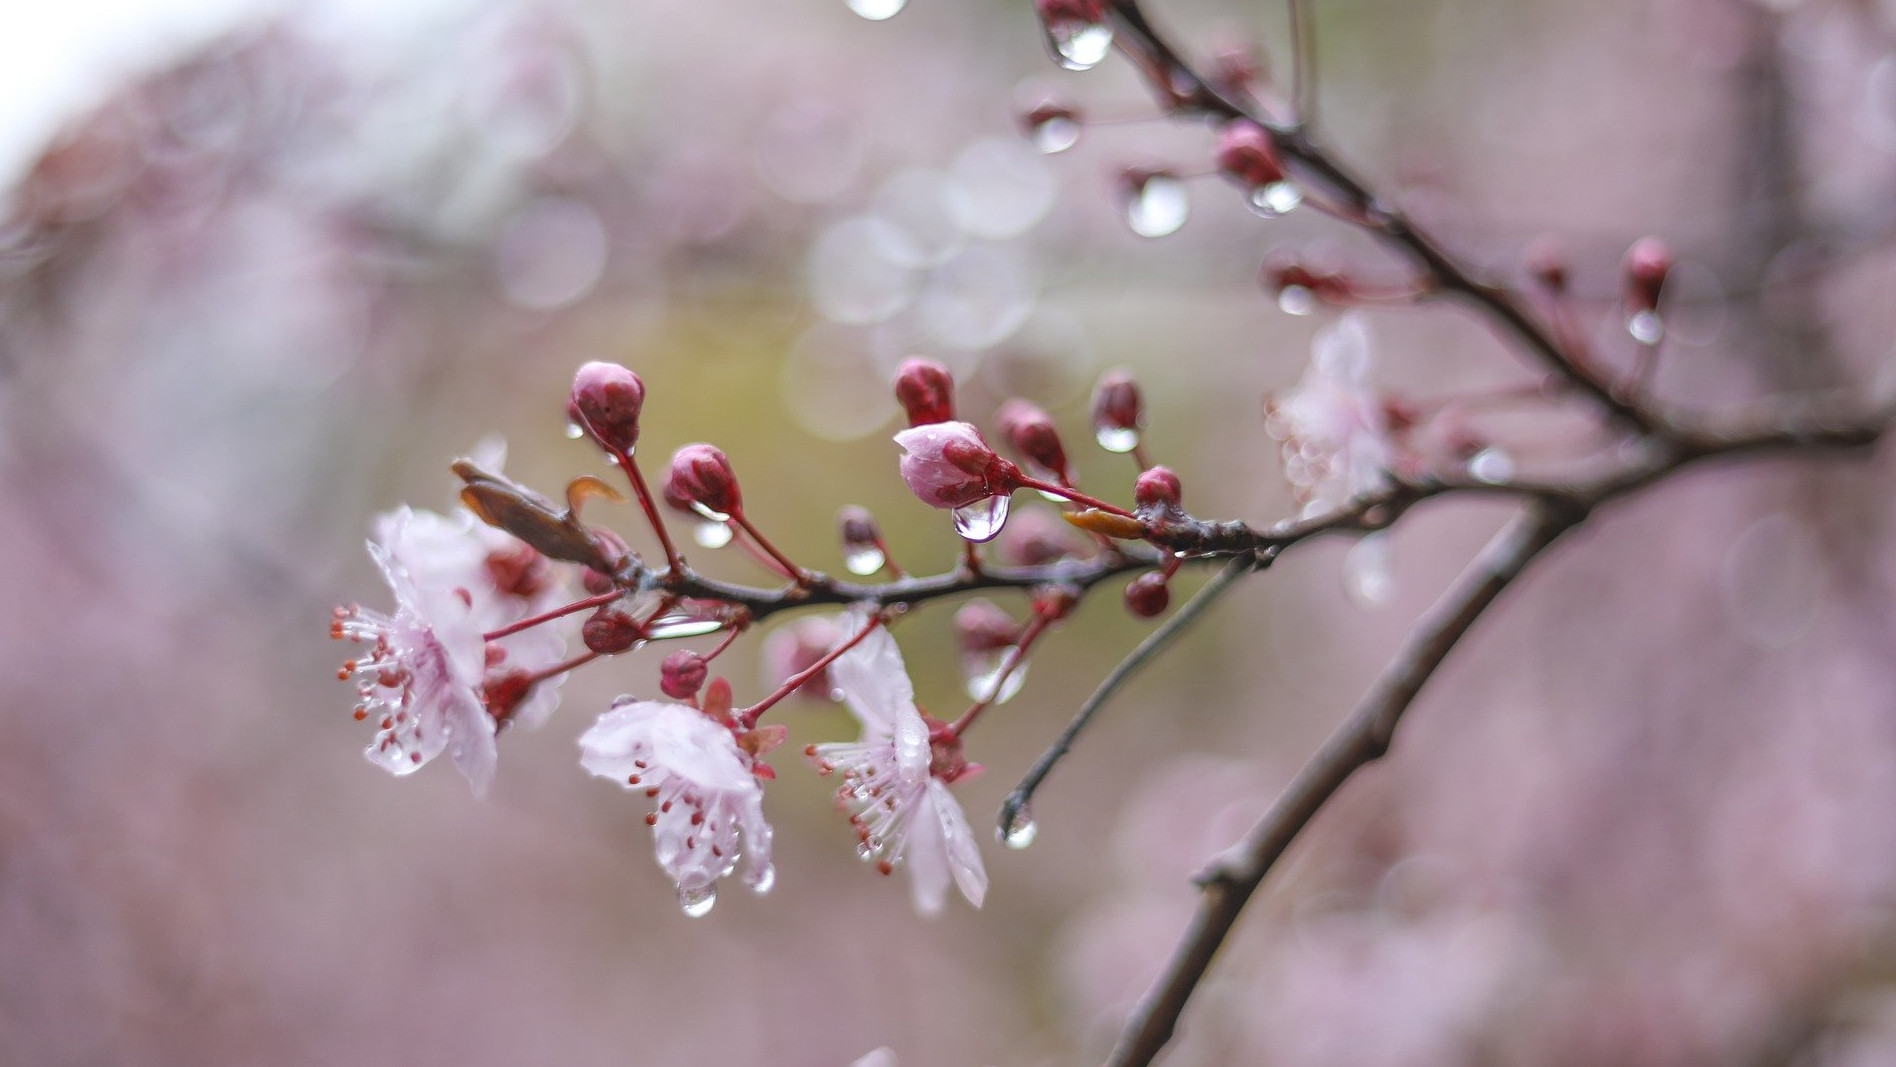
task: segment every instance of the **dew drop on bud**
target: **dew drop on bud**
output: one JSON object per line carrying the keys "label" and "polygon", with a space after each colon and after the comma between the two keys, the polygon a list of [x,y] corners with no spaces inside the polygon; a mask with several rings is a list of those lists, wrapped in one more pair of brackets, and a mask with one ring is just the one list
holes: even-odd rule
{"label": "dew drop on bud", "polygon": [[1056,62],[1066,70],[1085,71],[1094,68],[1110,54],[1113,42],[1113,31],[1109,24],[1078,19],[1060,19],[1046,25],[1047,39]]}
{"label": "dew drop on bud", "polygon": [[725,628],[721,620],[701,618],[685,615],[669,615],[658,618],[648,626],[648,637],[653,640],[690,638],[717,632]]}
{"label": "dew drop on bud", "polygon": [[1490,484],[1497,484],[1507,482],[1514,475],[1514,465],[1510,456],[1503,450],[1493,445],[1482,449],[1467,461],[1467,470],[1469,475],[1478,481]]}
{"label": "dew drop on bud", "polygon": [[716,511],[702,503],[694,500],[689,502],[691,510],[709,522],[721,524],[725,523],[731,518],[728,514]]}
{"label": "dew drop on bud", "polygon": [[776,870],[774,865],[768,865],[760,872],[752,883],[752,890],[759,895],[764,895],[770,893],[774,887],[776,879]]}
{"label": "dew drop on bud", "polygon": [[681,908],[687,917],[697,918],[707,915],[715,906],[717,895],[715,884],[696,887],[679,889],[679,899]]}
{"label": "dew drop on bud", "polygon": [[844,558],[845,567],[852,574],[859,576],[866,576],[874,574],[881,569],[886,561],[885,555],[881,549],[872,545],[868,545],[848,550]]}
{"label": "dew drop on bud", "polygon": [[1647,345],[1657,344],[1663,339],[1665,331],[1664,322],[1658,312],[1651,310],[1640,310],[1628,317],[1627,324],[1627,332],[1639,343]]}
{"label": "dew drop on bud", "polygon": [[893,17],[902,11],[906,4],[906,0],[846,0],[847,6],[852,12],[865,19],[872,21],[882,21]]}
{"label": "dew drop on bud", "polygon": [[1006,495],[996,495],[953,509],[954,526],[958,534],[966,540],[977,543],[989,541],[999,534],[1008,517],[1010,498]]}
{"label": "dew drop on bud", "polygon": [[1189,197],[1185,184],[1175,176],[1167,174],[1155,174],[1147,177],[1132,191],[1127,203],[1127,219],[1129,227],[1138,235],[1151,238],[1168,236],[1182,227],[1189,214]]}
{"label": "dew drop on bud", "polygon": [[577,422],[568,422],[565,427],[564,431],[566,438],[573,440],[580,440],[584,435],[584,430]]}
{"label": "dew drop on bud", "polygon": [[1031,142],[1038,151],[1047,154],[1060,153],[1074,146],[1081,136],[1081,124],[1071,117],[1055,115],[1033,125],[1030,137]]}
{"label": "dew drop on bud", "polygon": [[1139,431],[1133,428],[1125,427],[1102,426],[1096,430],[1096,441],[1102,449],[1115,453],[1129,453],[1139,445],[1140,439]]}
{"label": "dew drop on bud", "polygon": [[707,520],[698,523],[694,531],[694,539],[698,545],[707,549],[719,549],[730,543],[733,538],[733,531],[727,522]]}
{"label": "dew drop on bud", "polygon": [[1313,293],[1308,287],[1297,285],[1290,285],[1284,287],[1278,295],[1278,304],[1280,309],[1287,314],[1295,316],[1308,316],[1315,310],[1315,298]]}
{"label": "dew drop on bud", "polygon": [[1037,836],[1038,828],[1030,811],[1025,805],[1013,812],[1001,834],[1001,839],[1007,847],[1017,850],[1024,849],[1031,845]]}
{"label": "dew drop on bud", "polygon": [[1371,534],[1360,539],[1346,554],[1343,564],[1343,576],[1346,594],[1358,607],[1372,608],[1387,605],[1394,593],[1394,581],[1390,569],[1390,552],[1387,535]]}
{"label": "dew drop on bud", "polygon": [[1018,693],[1023,686],[1027,667],[1025,661],[1018,665],[1002,679],[1001,674],[1008,660],[1007,649],[998,654],[971,658],[967,665],[966,692],[970,700],[995,704],[1005,703]]}
{"label": "dew drop on bud", "polygon": [[1259,186],[1251,191],[1247,201],[1254,212],[1263,218],[1273,218],[1286,214],[1301,204],[1303,197],[1301,191],[1289,181],[1277,181]]}

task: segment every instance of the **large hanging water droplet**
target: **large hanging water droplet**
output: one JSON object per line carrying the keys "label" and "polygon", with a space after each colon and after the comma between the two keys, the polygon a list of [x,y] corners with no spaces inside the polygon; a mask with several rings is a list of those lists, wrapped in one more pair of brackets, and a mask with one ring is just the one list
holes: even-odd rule
{"label": "large hanging water droplet", "polygon": [[690,638],[717,632],[724,628],[723,621],[684,615],[668,615],[655,620],[648,628],[649,637],[653,640]]}
{"label": "large hanging water droplet", "polygon": [[1626,326],[1628,333],[1639,343],[1647,345],[1655,345],[1663,339],[1665,331],[1665,324],[1658,312],[1651,310],[1640,310],[1629,317]]}
{"label": "large hanging water droplet", "polygon": [[1037,836],[1038,828],[1028,807],[1023,805],[1014,812],[1001,832],[1001,839],[1007,847],[1017,850],[1025,849],[1031,845]]}
{"label": "large hanging water droplet", "polygon": [[1018,693],[1024,683],[1027,665],[1024,661],[1002,678],[1001,673],[1009,658],[1010,649],[1004,649],[992,654],[969,656],[963,664],[966,678],[966,691],[970,700],[992,704],[1004,703]]}
{"label": "large hanging water droplet", "polygon": [[872,575],[881,570],[886,560],[885,553],[878,547],[872,544],[849,549],[844,556],[845,567],[851,574],[862,576]]}
{"label": "large hanging water droplet", "polygon": [[777,875],[774,865],[769,865],[759,872],[752,883],[752,889],[756,894],[761,895],[770,893],[774,887]]}
{"label": "large hanging water droplet", "polygon": [[1357,606],[1369,608],[1385,606],[1394,595],[1394,582],[1390,567],[1390,550],[1386,534],[1373,534],[1361,538],[1346,554],[1343,564],[1343,576],[1346,594]]}
{"label": "large hanging water droplet", "polygon": [[727,522],[706,520],[698,523],[694,531],[694,539],[698,545],[707,549],[717,549],[729,545],[734,535],[731,527]]}
{"label": "large hanging water droplet", "polygon": [[882,21],[891,18],[902,11],[906,5],[906,0],[845,0],[849,9],[862,18],[873,21]]}
{"label": "large hanging water droplet", "polygon": [[1140,435],[1138,429],[1107,426],[1102,426],[1096,430],[1095,438],[1099,446],[1104,450],[1115,453],[1128,453],[1137,448],[1140,442]]}
{"label": "large hanging water droplet", "polygon": [[1171,174],[1155,174],[1147,177],[1133,191],[1127,202],[1127,219],[1129,227],[1138,235],[1151,238],[1164,237],[1177,231],[1185,222],[1189,214],[1190,203],[1187,188],[1181,180]]}
{"label": "large hanging water droplet", "polygon": [[1303,196],[1300,190],[1289,181],[1278,181],[1255,187],[1248,196],[1248,203],[1253,211],[1264,218],[1273,218],[1286,214],[1301,204]]}
{"label": "large hanging water droplet", "polygon": [[1313,292],[1305,286],[1291,285],[1283,287],[1278,296],[1278,305],[1283,312],[1295,316],[1308,316],[1315,310],[1316,300]]}
{"label": "large hanging water droplet", "polygon": [[578,440],[584,436],[584,430],[577,422],[568,422],[564,429],[565,436],[569,439],[574,440]]}
{"label": "large hanging water droplet", "polygon": [[1006,521],[1009,511],[1010,497],[1006,494],[989,497],[953,510],[955,528],[958,534],[966,540],[977,543],[989,541],[999,534]]}
{"label": "large hanging water droplet", "polygon": [[1045,28],[1050,49],[1056,62],[1066,69],[1074,71],[1089,70],[1098,65],[1112,51],[1113,31],[1109,24],[1078,19],[1062,19],[1048,24]]}
{"label": "large hanging water droplet", "polygon": [[681,886],[678,893],[681,908],[687,917],[697,918],[707,915],[715,906],[717,895],[715,883],[688,888]]}
{"label": "large hanging water droplet", "polygon": [[1056,115],[1044,119],[1034,125],[1030,135],[1031,142],[1036,149],[1048,155],[1062,152],[1074,146],[1080,138],[1082,128],[1080,122],[1070,116]]}

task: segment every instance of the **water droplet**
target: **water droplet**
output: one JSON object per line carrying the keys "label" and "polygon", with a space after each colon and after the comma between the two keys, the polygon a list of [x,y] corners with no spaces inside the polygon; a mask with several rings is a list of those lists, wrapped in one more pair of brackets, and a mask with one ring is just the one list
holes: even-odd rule
{"label": "water droplet", "polygon": [[1164,237],[1177,231],[1185,222],[1189,214],[1190,200],[1185,184],[1177,177],[1167,174],[1153,174],[1137,186],[1127,203],[1127,222],[1137,235],[1152,238]]}
{"label": "water droplet", "polygon": [[718,512],[697,501],[691,501],[690,506],[693,511],[710,522],[721,523],[728,522],[730,515]]}
{"label": "water droplet", "polygon": [[717,632],[724,628],[723,621],[684,615],[668,615],[655,620],[648,629],[651,640],[689,638]]}
{"label": "water droplet", "polygon": [[1476,453],[1467,463],[1467,470],[1470,476],[1479,481],[1490,484],[1496,484],[1505,482],[1512,478],[1514,473],[1514,465],[1510,456],[1503,450],[1494,446],[1489,446]]}
{"label": "water droplet", "polygon": [[953,510],[955,530],[966,540],[977,543],[989,541],[999,534],[1006,521],[1009,511],[1010,497],[1004,494],[990,497]]}
{"label": "water droplet", "polygon": [[1248,201],[1253,211],[1264,218],[1273,218],[1286,214],[1301,204],[1303,197],[1301,191],[1289,181],[1278,181],[1259,186],[1251,191]]}
{"label": "water droplet", "polygon": [[752,889],[756,894],[761,895],[770,893],[774,887],[776,879],[776,871],[774,865],[769,865],[757,874],[752,882]]}
{"label": "water droplet", "polygon": [[886,561],[885,555],[881,549],[873,545],[869,545],[850,549],[846,552],[844,560],[846,569],[853,575],[866,576],[874,574],[881,569]]}
{"label": "water droplet", "polygon": [[1003,843],[1011,849],[1020,850],[1029,847],[1037,836],[1038,828],[1029,809],[1024,805],[1013,813],[1001,835]]}
{"label": "water droplet", "polygon": [[730,543],[734,536],[731,526],[726,522],[706,520],[697,524],[694,533],[694,540],[702,547],[709,549],[719,549]]}
{"label": "water droplet", "polygon": [[1295,316],[1308,316],[1314,311],[1316,302],[1314,294],[1308,287],[1292,285],[1283,288],[1278,296],[1278,305],[1283,312]]}
{"label": "water droplet", "polygon": [[574,422],[568,422],[565,427],[564,432],[567,438],[573,440],[578,440],[584,436],[584,430],[580,425]]}
{"label": "water droplet", "polygon": [[1138,429],[1103,426],[1096,431],[1096,441],[1102,449],[1115,453],[1129,453],[1139,445],[1140,435]]}
{"label": "water droplet", "polygon": [[849,9],[862,18],[873,21],[882,21],[891,18],[902,11],[906,5],[906,0],[845,0]]}
{"label": "water droplet", "polygon": [[[967,657],[963,664],[966,681],[966,691],[970,700],[996,704],[1005,703],[1018,693],[1024,683],[1027,666],[1024,662],[1014,668],[1003,680],[999,676],[1007,661],[1009,649],[1002,649],[995,653]],[[995,691],[998,680],[999,692]]]}
{"label": "water droplet", "polygon": [[1380,607],[1387,604],[1394,594],[1394,581],[1390,569],[1390,551],[1387,535],[1373,534],[1361,538],[1347,553],[1343,563],[1343,575],[1346,595],[1360,607]]}
{"label": "water droplet", "polygon": [[680,886],[679,899],[681,908],[687,917],[698,918],[707,915],[715,906],[717,895],[715,883],[702,886],[688,888]]}
{"label": "water droplet", "polygon": [[1641,344],[1652,345],[1659,343],[1665,335],[1665,324],[1658,312],[1651,310],[1641,310],[1629,317],[1626,326],[1628,333]]}
{"label": "water droplet", "polygon": [[1066,69],[1074,71],[1089,70],[1098,65],[1112,51],[1113,31],[1109,24],[1075,19],[1063,19],[1048,24],[1045,28],[1050,48],[1057,63]]}
{"label": "water droplet", "polygon": [[1030,139],[1034,147],[1043,153],[1052,154],[1062,152],[1074,146],[1080,138],[1082,127],[1078,121],[1068,116],[1052,116],[1033,126]]}
{"label": "water droplet", "polygon": [[1049,501],[1056,503],[1065,503],[1068,498],[1061,494],[1044,490],[1036,490],[1040,496]]}

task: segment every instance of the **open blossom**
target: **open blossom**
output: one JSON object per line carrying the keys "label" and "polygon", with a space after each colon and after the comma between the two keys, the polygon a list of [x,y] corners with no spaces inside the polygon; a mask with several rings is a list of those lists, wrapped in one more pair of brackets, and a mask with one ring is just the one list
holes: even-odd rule
{"label": "open blossom", "polygon": [[968,771],[957,751],[937,754],[926,719],[915,705],[912,686],[896,643],[885,629],[877,629],[829,666],[830,677],[864,729],[858,742],[815,745],[806,750],[824,773],[841,773],[844,781],[837,793],[859,835],[859,854],[886,874],[903,865],[910,871],[913,902],[919,913],[933,915],[942,909],[951,879],[968,901],[979,908],[985,896],[987,877],[973,833],[959,804],[949,792],[948,783]]}
{"label": "open blossom", "polygon": [[331,634],[368,646],[368,651],[345,664],[343,675],[355,681],[359,695],[356,718],[375,721],[379,732],[364,754],[370,761],[399,776],[414,772],[445,750],[478,795],[490,784],[496,759],[495,736],[499,720],[532,726],[544,719],[558,701],[553,680],[529,684],[528,679],[561,659],[564,641],[553,626],[538,627],[489,643],[483,634],[546,609],[561,597],[544,558],[509,535],[479,524],[466,514],[453,518],[405,507],[379,517],[369,551],[395,594],[396,610],[390,615],[356,606],[338,610]]}
{"label": "open blossom", "polygon": [[617,781],[623,788],[641,791],[656,803],[646,822],[654,827],[657,862],[677,885],[681,903],[689,914],[703,914],[715,899],[717,881],[743,865],[743,879],[758,892],[767,892],[775,879],[770,859],[772,830],[763,817],[757,762],[733,727],[687,704],[621,698],[580,739],[582,765],[594,774]]}
{"label": "open blossom", "polygon": [[893,438],[906,451],[900,462],[901,476],[914,494],[930,506],[950,509],[963,507],[991,497],[1005,496],[1019,486],[1019,471],[1013,464],[1001,458],[972,424],[950,421],[915,426],[897,433]]}
{"label": "open blossom", "polygon": [[1393,455],[1386,406],[1367,384],[1370,356],[1367,332],[1358,316],[1348,315],[1317,337],[1309,367],[1295,389],[1266,399],[1267,429],[1282,443],[1286,475],[1305,514],[1318,514],[1346,506],[1351,499],[1380,491],[1387,486]]}

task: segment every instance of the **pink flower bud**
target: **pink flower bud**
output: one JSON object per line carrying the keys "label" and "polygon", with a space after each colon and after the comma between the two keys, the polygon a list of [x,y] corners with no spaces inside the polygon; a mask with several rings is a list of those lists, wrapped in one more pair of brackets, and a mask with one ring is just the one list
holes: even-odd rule
{"label": "pink flower bud", "polygon": [[682,502],[686,509],[707,511],[722,516],[728,516],[741,510],[741,499],[738,485],[728,460],[723,452],[710,444],[696,443],[681,447],[673,455],[663,488],[663,495],[668,504],[676,507]]}
{"label": "pink flower bud", "polygon": [[1229,177],[1248,188],[1257,188],[1283,181],[1285,176],[1270,135],[1255,122],[1239,119],[1226,124],[1220,136],[1215,157],[1218,168]]}
{"label": "pink flower bud", "polygon": [[901,476],[914,494],[932,507],[953,509],[1012,492],[1019,484],[1020,472],[1015,466],[997,455],[974,426],[964,422],[945,422],[912,427],[895,435],[894,440],[906,450],[900,464]]}
{"label": "pink flower bud", "polygon": [[1183,491],[1179,478],[1169,468],[1158,466],[1144,471],[1136,480],[1134,490],[1135,503],[1141,510],[1152,508],[1180,509]]}
{"label": "pink flower bud", "polygon": [[606,448],[626,453],[632,452],[639,434],[639,419],[645,395],[645,389],[639,377],[627,368],[613,363],[595,361],[584,364],[576,373],[569,397],[568,413],[572,421]]}
{"label": "pink flower bud", "polygon": [[1012,399],[1003,404],[998,414],[999,425],[1011,448],[1038,469],[1035,473],[1062,483],[1068,483],[1068,460],[1053,421],[1041,408],[1023,399]]}
{"label": "pink flower bud", "polygon": [[1623,273],[1628,307],[1635,311],[1657,311],[1662,288],[1673,265],[1673,259],[1667,246],[1657,238],[1645,237],[1634,243],[1628,251],[1623,263]]}
{"label": "pink flower bud", "polygon": [[1137,431],[1142,427],[1144,419],[1142,396],[1139,386],[1129,373],[1124,371],[1112,371],[1102,377],[1094,393],[1092,415],[1095,431]]}
{"label": "pink flower bud", "polygon": [[631,649],[644,638],[644,631],[637,621],[611,604],[598,609],[582,626],[582,639],[589,650],[602,654],[617,654]]}
{"label": "pink flower bud", "polygon": [[1047,622],[1059,621],[1069,616],[1080,600],[1077,590],[1063,584],[1051,584],[1039,588],[1034,592],[1031,602],[1031,609],[1035,616]]}
{"label": "pink flower bud", "polygon": [[[600,547],[600,555],[605,559],[616,563],[624,561],[629,553],[628,547],[622,538],[613,531],[602,528],[593,528],[591,532],[594,542]],[[612,590],[616,584],[611,575],[587,567],[582,573],[582,583],[588,593],[598,595]]]}
{"label": "pink flower bud", "polygon": [[701,654],[689,650],[680,650],[669,655],[662,661],[660,689],[667,695],[677,700],[688,700],[695,696],[705,682],[708,675],[708,663]]}
{"label": "pink flower bud", "polygon": [[958,646],[963,654],[983,654],[1012,647],[1020,640],[1024,627],[1005,612],[990,601],[977,598],[966,603],[955,613],[954,624]]}
{"label": "pink flower bud", "polygon": [[929,360],[917,358],[905,361],[899,369],[895,383],[895,396],[904,409],[911,427],[954,421],[954,382],[948,370],[940,364]]}
{"label": "pink flower bud", "polygon": [[1164,612],[1169,605],[1169,588],[1164,576],[1155,571],[1141,574],[1128,584],[1124,593],[1124,600],[1127,607],[1134,615],[1144,618],[1154,617]]}

